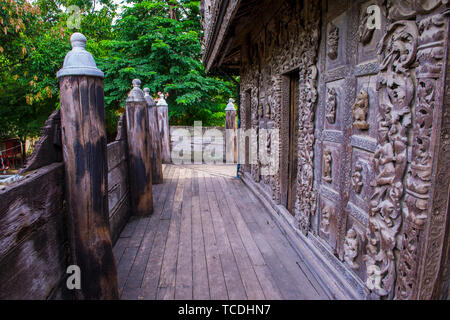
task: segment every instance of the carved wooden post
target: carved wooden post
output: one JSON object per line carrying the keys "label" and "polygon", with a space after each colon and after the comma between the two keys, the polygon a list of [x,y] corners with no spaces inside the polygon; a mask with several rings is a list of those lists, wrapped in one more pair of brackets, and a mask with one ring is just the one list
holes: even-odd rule
{"label": "carved wooden post", "polygon": [[163,176],[161,154],[161,137],[158,122],[158,114],[156,104],[152,98],[149,94],[149,88],[144,88],[144,97],[147,103],[148,110],[149,126],[149,130],[151,142],[151,154],[152,184],[158,184],[163,183]]}
{"label": "carved wooden post", "polygon": [[129,159],[130,194],[131,200],[131,210],[134,215],[150,215],[153,211],[152,184],[151,155],[151,146],[149,130],[147,104],[145,100],[143,91],[140,89],[141,81],[138,79],[133,79],[133,88],[130,92],[126,102],[127,136]]}
{"label": "carved wooden post", "polygon": [[236,111],[233,100],[234,99],[230,98],[225,110],[226,112],[226,163],[237,163],[237,132]]}
{"label": "carved wooden post", "polygon": [[163,163],[171,163],[170,146],[170,142],[169,137],[170,133],[169,129],[168,112],[168,105],[164,98],[164,94],[161,94],[157,104],[158,117],[159,127],[161,138],[161,156]]}
{"label": "carved wooden post", "polygon": [[81,272],[81,290],[75,290],[76,299],[118,299],[118,293],[116,265],[113,255],[109,230],[107,188],[107,170],[106,137],[103,83],[103,72],[98,69],[91,54],[85,50],[86,40],[85,36],[79,33],[74,33],[71,37],[72,49],[65,58],[63,68],[56,74],[60,81],[60,95],[63,155],[65,164],[66,190],[69,218],[69,238],[71,250],[71,264],[77,265]]}

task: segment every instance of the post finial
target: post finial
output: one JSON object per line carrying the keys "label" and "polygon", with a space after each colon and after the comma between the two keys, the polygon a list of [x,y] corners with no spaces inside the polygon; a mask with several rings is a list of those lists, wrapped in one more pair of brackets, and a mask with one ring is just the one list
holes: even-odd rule
{"label": "post finial", "polygon": [[147,87],[145,87],[144,90],[144,97],[146,101],[148,106],[151,107],[155,106],[156,104],[152,97],[151,97],[149,93],[150,93],[150,89]]}
{"label": "post finial", "polygon": [[225,110],[226,111],[236,111],[236,109],[234,105],[234,100],[235,99],[231,98],[230,97],[229,102],[226,107]]}
{"label": "post finial", "polygon": [[135,87],[140,88],[141,84],[141,81],[138,79],[134,79],[132,82],[133,87],[135,88],[137,88]]}
{"label": "post finial", "polygon": [[129,94],[127,100],[126,98],[126,102],[141,102],[145,101],[144,97],[144,93],[140,88],[141,84],[141,80],[137,79],[133,79],[132,82],[133,87]]}
{"label": "post finial", "polygon": [[77,32],[73,34],[72,35],[70,38],[72,49],[78,48],[85,49],[87,40],[85,36],[82,34]]}
{"label": "post finial", "polygon": [[168,105],[164,97],[164,94],[162,93],[159,94],[159,99],[157,103],[157,106],[162,107],[168,107]]}
{"label": "post finial", "polygon": [[56,73],[58,78],[65,76],[79,76],[83,75],[104,78],[104,74],[101,70],[97,68],[95,61],[91,54],[85,49],[87,40],[83,34],[77,32],[71,36],[70,41],[72,46],[72,50],[68,52],[64,60],[63,67]]}

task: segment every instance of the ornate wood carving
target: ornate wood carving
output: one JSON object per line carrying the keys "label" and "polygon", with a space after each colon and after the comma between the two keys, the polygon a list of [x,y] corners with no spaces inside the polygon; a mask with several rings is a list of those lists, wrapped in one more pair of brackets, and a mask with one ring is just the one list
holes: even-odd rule
{"label": "ornate wood carving", "polygon": [[332,181],[332,155],[330,150],[326,150],[324,151],[323,162],[324,162],[323,169],[323,180],[324,180],[329,183],[333,182]]}
{"label": "ornate wood carving", "polygon": [[328,40],[327,38],[328,50],[327,55],[331,60],[335,60],[338,56],[338,52],[339,34],[339,28],[335,25],[332,23],[330,23],[330,28],[328,32]]}
{"label": "ornate wood carving", "polygon": [[300,74],[300,90],[298,134],[298,154],[297,187],[297,198],[295,206],[295,216],[299,224],[299,227],[305,235],[309,230],[310,226],[310,217],[315,214],[316,210],[317,192],[314,186],[314,129],[315,109],[318,97],[317,86],[317,77],[318,71],[316,65],[319,42],[320,18],[320,3],[312,2],[303,10],[305,30],[304,28],[301,34],[303,47],[301,55]]}
{"label": "ornate wood carving", "polygon": [[359,29],[359,40],[363,45],[367,45],[372,39],[373,35],[375,31],[375,28],[369,28],[368,25],[370,14],[365,10],[362,15],[360,24]]}
{"label": "ornate wood carving", "polygon": [[414,97],[415,88],[412,76],[414,70],[410,67],[415,60],[417,48],[417,41],[418,31],[414,21],[400,21],[390,25],[385,35],[381,41],[379,50],[380,72],[377,85],[379,93],[378,143],[373,160],[373,164],[376,175],[374,183],[374,192],[369,203],[369,221],[367,233],[368,243],[366,248],[368,253],[364,257],[367,267],[367,277],[366,284],[371,292],[381,297],[393,298],[396,275],[395,252],[398,248],[396,239],[402,223],[402,209],[401,200],[404,193],[403,178],[407,168],[407,157],[408,129],[411,124],[411,103]]}
{"label": "ornate wood carving", "polygon": [[352,186],[354,191],[358,194],[360,194],[362,190],[363,185],[362,169],[363,169],[361,164],[356,162],[353,174],[351,180]]}
{"label": "ornate wood carving", "polygon": [[361,130],[365,130],[369,128],[369,123],[367,123],[366,119],[369,106],[369,99],[367,91],[363,89],[361,89],[361,90],[357,96],[355,103],[353,105],[352,110],[353,122],[353,126]]}
{"label": "ornate wood carving", "polygon": [[[417,275],[424,227],[429,219],[429,202],[431,187],[433,155],[433,144],[434,114],[438,107],[444,56],[444,44],[446,25],[444,16],[440,14],[426,18],[419,23],[419,47],[417,55],[419,66],[416,70],[416,74],[418,83],[416,92],[411,165],[408,170],[406,181],[405,205],[403,209],[403,227],[401,239],[401,251],[399,261],[396,291],[396,299],[417,299]],[[437,235],[443,232],[444,222],[432,231]],[[434,242],[431,248],[435,248],[438,242]],[[437,257],[430,258],[436,263]],[[428,269],[432,275],[433,268]]]}
{"label": "ornate wood carving", "polygon": [[388,16],[389,19],[394,20],[407,19],[413,17],[417,14],[424,14],[429,12],[437,8],[442,4],[448,5],[449,4],[448,0],[387,0]]}
{"label": "ornate wood carving", "polygon": [[327,121],[331,124],[335,123],[337,104],[337,98],[336,100],[337,95],[336,90],[333,88],[327,88],[327,96],[326,113],[326,117]]}
{"label": "ornate wood carving", "polygon": [[329,231],[330,225],[330,219],[334,214],[334,210],[331,206],[327,205],[326,205],[322,208],[321,213],[322,213],[320,226],[321,230],[324,234],[328,234],[330,230]]}
{"label": "ornate wood carving", "polygon": [[359,247],[360,247],[358,235],[356,231],[352,228],[350,228],[347,232],[344,244],[344,259],[350,267],[350,268],[355,269],[359,269],[360,265],[355,261],[359,253]]}

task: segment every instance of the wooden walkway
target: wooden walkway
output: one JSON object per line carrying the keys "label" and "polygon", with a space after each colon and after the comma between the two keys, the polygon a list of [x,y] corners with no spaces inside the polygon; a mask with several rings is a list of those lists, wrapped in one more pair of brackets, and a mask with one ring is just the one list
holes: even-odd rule
{"label": "wooden walkway", "polygon": [[114,248],[115,256],[117,260],[120,294],[122,299],[327,299],[325,294],[282,233],[271,219],[270,214],[241,181],[235,178],[236,167],[228,165],[213,166],[203,165],[188,165],[182,166],[166,165],[164,169],[164,184],[153,186],[155,212],[151,217],[132,218],[122,232]]}

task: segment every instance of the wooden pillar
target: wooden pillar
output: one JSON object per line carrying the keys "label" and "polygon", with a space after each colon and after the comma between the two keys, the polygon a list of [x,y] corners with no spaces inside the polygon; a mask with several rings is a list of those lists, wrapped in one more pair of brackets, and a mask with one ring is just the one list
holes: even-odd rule
{"label": "wooden pillar", "polygon": [[143,216],[151,214],[153,210],[152,185],[151,154],[151,144],[149,130],[147,103],[145,100],[143,91],[140,89],[141,81],[138,79],[133,79],[133,88],[130,92],[126,102],[127,138],[129,157],[129,174],[131,206],[131,214]]}
{"label": "wooden pillar", "polygon": [[152,98],[149,94],[149,88],[144,88],[144,97],[146,101],[148,109],[149,129],[150,138],[151,142],[151,152],[150,156],[151,158],[152,180],[152,184],[159,184],[163,183],[163,175],[161,155],[161,138],[158,121],[158,114],[156,104]]}
{"label": "wooden pillar", "polygon": [[226,112],[226,163],[237,163],[238,154],[237,137],[237,130],[236,111],[233,99],[230,98],[227,106],[225,110]]}
{"label": "wooden pillar", "polygon": [[81,33],[74,33],[71,37],[72,49],[65,58],[63,68],[57,73],[60,83],[61,119],[63,154],[65,166],[65,174],[66,194],[68,213],[69,237],[71,252],[71,264],[79,266],[81,273],[81,289],[75,289],[75,298],[80,299],[118,299],[117,273],[110,235],[107,190],[107,168],[106,139],[103,81],[103,73],[97,67],[91,54],[85,50],[86,38]]}
{"label": "wooden pillar", "polygon": [[168,105],[164,98],[164,94],[161,94],[157,104],[158,117],[158,121],[161,138],[161,156],[163,163],[171,163],[170,146],[170,137],[168,113]]}

